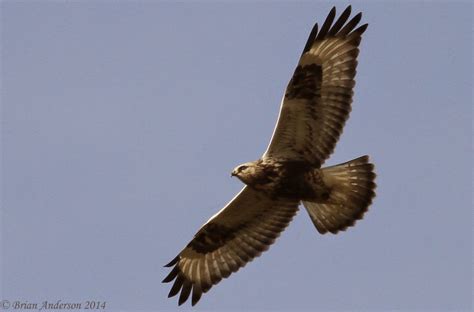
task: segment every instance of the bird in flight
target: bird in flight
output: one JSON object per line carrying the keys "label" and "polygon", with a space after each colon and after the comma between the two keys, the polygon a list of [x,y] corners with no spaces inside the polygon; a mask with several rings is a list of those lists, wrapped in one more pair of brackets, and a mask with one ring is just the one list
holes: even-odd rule
{"label": "bird in flight", "polygon": [[360,12],[349,20],[352,6],[348,6],[335,22],[336,11],[333,7],[319,30],[318,23],[313,27],[293,75],[283,96],[279,116],[268,148],[260,159],[237,166],[231,173],[246,185],[227,205],[205,223],[186,246],[166,267],[173,267],[163,282],[174,282],[169,293],[169,298],[180,293],[178,303],[183,304],[192,293],[191,302],[193,307],[211,287],[238,270],[266,250],[288,225],[296,213],[301,201],[317,230],[321,235],[329,232],[335,234],[347,228],[363,217],[375,195],[375,179],[374,166],[370,162],[367,155],[338,165],[322,168],[323,163],[332,154],[350,112],[361,36],[369,24],[358,25],[362,16]]}

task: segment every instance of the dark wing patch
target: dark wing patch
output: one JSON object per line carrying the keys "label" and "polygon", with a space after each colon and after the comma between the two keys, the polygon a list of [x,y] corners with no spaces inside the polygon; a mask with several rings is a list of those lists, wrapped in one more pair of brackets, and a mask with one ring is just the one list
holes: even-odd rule
{"label": "dark wing patch", "polygon": [[179,255],[165,266],[173,268],[163,282],[174,282],[169,293],[169,298],[180,293],[178,301],[179,306],[191,296],[191,302],[193,306],[200,300],[202,293],[206,293],[211,287],[238,270],[259,255],[269,247],[286,227],[292,219],[298,208],[298,201],[292,200],[280,200],[272,199],[246,186],[231,202],[205,224],[197,233],[193,239]]}
{"label": "dark wing patch", "polygon": [[191,248],[199,253],[207,253],[215,251],[217,249],[233,238],[235,234],[235,230],[220,224],[213,223],[209,223],[204,225],[195,236],[193,240],[189,243],[187,247]]}
{"label": "dark wing patch", "polygon": [[349,5],[333,25],[336,15],[335,8],[332,9],[318,33],[317,23],[313,28],[293,76],[288,85],[281,106],[279,118],[270,143],[264,157],[306,161],[315,166],[321,166],[333,151],[342,131],[351,110],[352,97],[357,64],[358,48],[362,35],[367,27],[367,23],[356,28],[361,19],[361,12],[349,20],[351,9]]}
{"label": "dark wing patch", "polygon": [[303,98],[310,100],[316,97],[320,96],[320,90],[322,75],[322,67],[317,64],[311,64],[306,66],[299,66],[297,67],[293,76],[286,91],[285,97],[286,99]]}

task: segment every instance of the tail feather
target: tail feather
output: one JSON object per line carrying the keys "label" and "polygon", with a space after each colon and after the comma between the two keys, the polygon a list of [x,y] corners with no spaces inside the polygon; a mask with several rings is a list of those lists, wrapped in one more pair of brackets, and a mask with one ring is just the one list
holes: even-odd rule
{"label": "tail feather", "polygon": [[321,169],[322,177],[324,183],[330,190],[329,198],[323,202],[316,202],[302,201],[310,216],[317,230],[322,234],[329,232],[335,234],[346,229],[348,227],[354,225],[357,220],[362,219],[364,214],[368,209],[375,195],[374,191],[376,187],[375,181],[374,165],[369,162],[369,156],[363,156],[348,162]]}

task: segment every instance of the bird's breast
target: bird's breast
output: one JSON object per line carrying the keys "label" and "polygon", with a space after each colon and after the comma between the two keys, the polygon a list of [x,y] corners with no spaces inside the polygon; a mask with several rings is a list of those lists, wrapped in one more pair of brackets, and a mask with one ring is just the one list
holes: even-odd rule
{"label": "bird's breast", "polygon": [[304,164],[286,162],[280,163],[264,164],[249,181],[248,185],[257,190],[264,192],[273,198],[281,197],[282,198],[300,199],[309,196],[308,192],[311,191],[306,182],[305,175],[307,169]]}

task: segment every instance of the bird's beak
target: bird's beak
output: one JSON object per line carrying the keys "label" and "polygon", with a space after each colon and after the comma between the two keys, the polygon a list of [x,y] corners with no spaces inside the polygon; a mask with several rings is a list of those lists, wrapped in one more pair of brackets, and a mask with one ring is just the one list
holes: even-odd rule
{"label": "bird's beak", "polygon": [[231,176],[232,177],[237,175],[235,171],[232,171]]}

